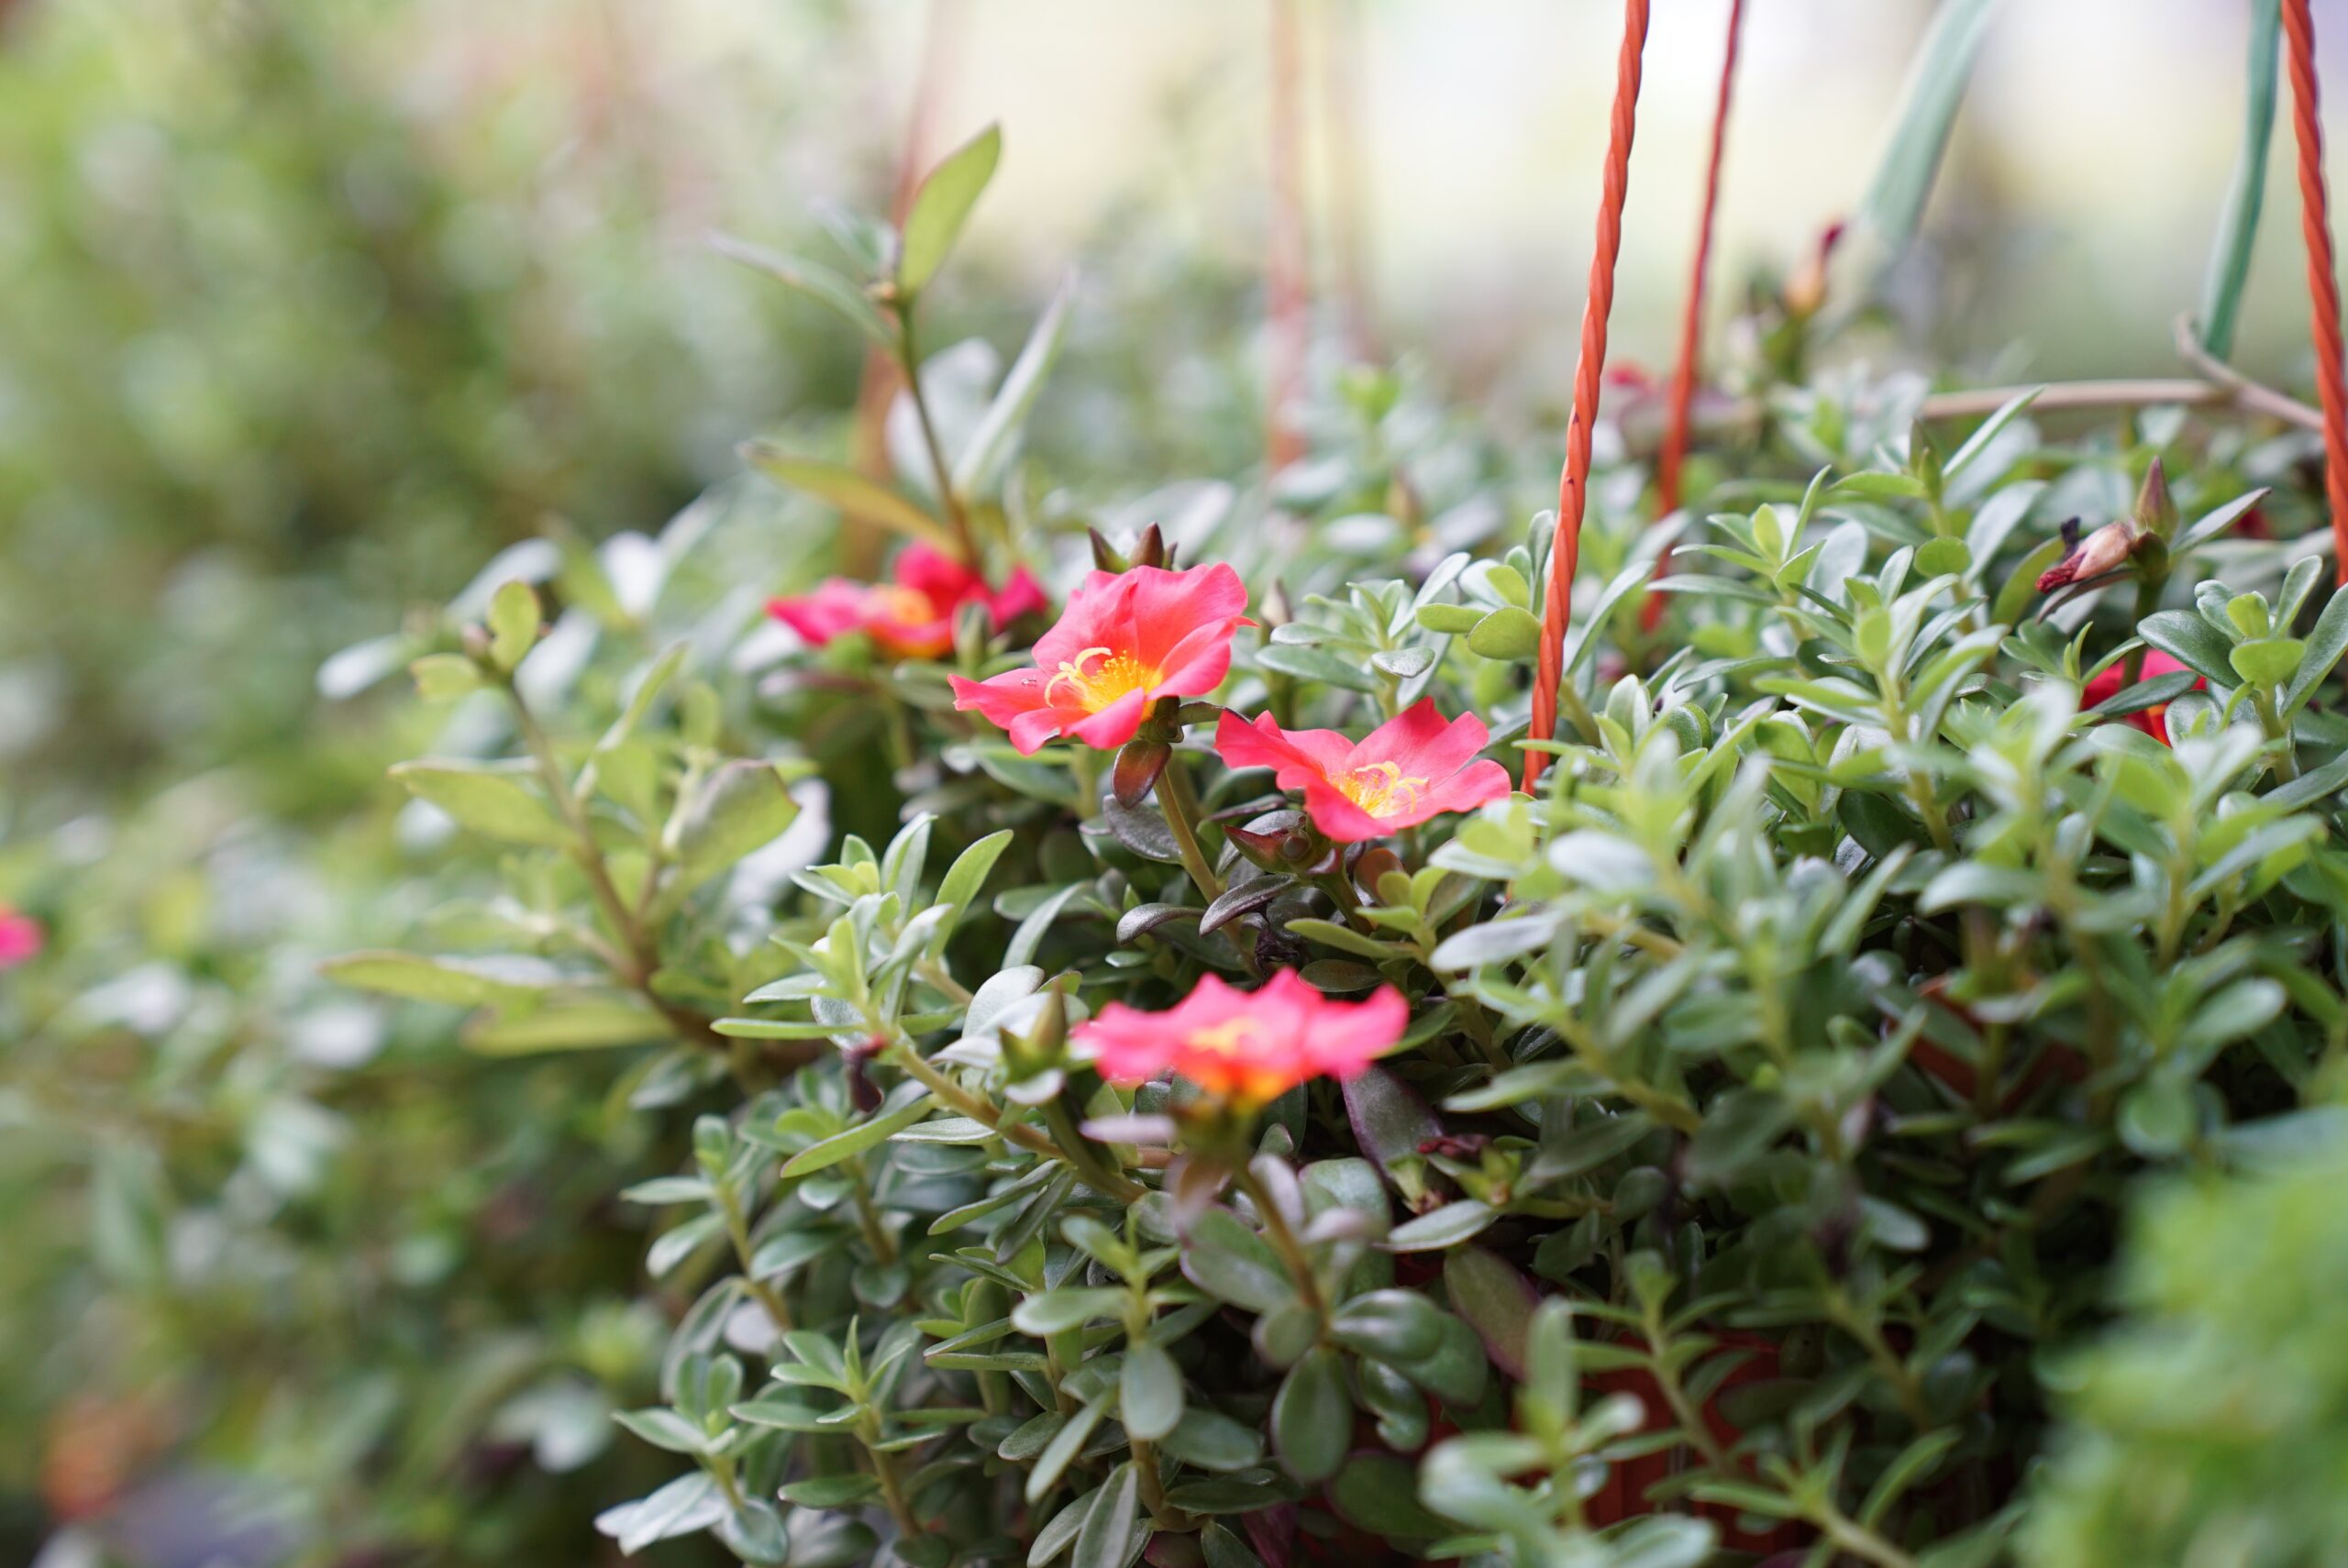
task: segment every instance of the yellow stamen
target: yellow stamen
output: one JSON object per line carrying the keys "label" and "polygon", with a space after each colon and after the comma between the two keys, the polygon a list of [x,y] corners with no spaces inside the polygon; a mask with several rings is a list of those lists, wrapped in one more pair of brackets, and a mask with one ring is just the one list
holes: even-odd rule
{"label": "yellow stamen", "polygon": [[1403,777],[1399,765],[1390,761],[1351,769],[1335,781],[1341,793],[1372,817],[1385,819],[1413,808],[1430,782],[1425,777]]}
{"label": "yellow stamen", "polygon": [[1079,704],[1092,712],[1098,712],[1134,691],[1148,690],[1161,680],[1160,671],[1144,666],[1135,655],[1102,646],[1082,649],[1073,660],[1061,663],[1044,689],[1047,701],[1051,700],[1064,682],[1071,688]]}

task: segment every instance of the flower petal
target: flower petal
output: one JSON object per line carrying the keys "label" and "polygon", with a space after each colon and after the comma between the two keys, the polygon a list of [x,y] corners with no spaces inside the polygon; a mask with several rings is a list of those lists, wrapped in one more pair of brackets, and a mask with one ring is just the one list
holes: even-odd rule
{"label": "flower petal", "polygon": [[1135,690],[1117,699],[1108,706],[1076,722],[1065,723],[1061,732],[1100,750],[1115,749],[1133,738],[1146,716],[1155,692]]}
{"label": "flower petal", "polygon": [[1460,769],[1490,743],[1490,731],[1473,712],[1445,722],[1429,697],[1371,732],[1346,758],[1349,767],[1391,762],[1406,776],[1435,780]]}
{"label": "flower petal", "polygon": [[[1006,672],[981,682],[958,675],[949,677],[958,711],[976,712],[1010,734],[1013,745],[1024,754],[1031,754],[1058,731],[1059,723],[1046,696],[1046,680],[1039,670],[1027,668]],[[1045,726],[1038,732],[1038,717]]]}
{"label": "flower petal", "polygon": [[1330,840],[1346,845],[1377,839],[1421,819],[1406,820],[1407,812],[1385,820],[1372,815],[1324,778],[1317,777],[1304,784],[1305,812],[1314,826]]}

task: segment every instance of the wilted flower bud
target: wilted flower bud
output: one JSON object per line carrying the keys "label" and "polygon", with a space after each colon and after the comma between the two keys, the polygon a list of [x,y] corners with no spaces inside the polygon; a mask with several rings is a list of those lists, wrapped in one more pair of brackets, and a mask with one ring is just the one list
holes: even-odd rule
{"label": "wilted flower bud", "polygon": [[2133,516],[2107,523],[2082,540],[2076,539],[2077,520],[2066,525],[2066,536],[2074,540],[2073,547],[2060,561],[2040,577],[2037,586],[2040,592],[2051,591],[2070,583],[2090,580],[2114,570],[2128,562],[2148,532]]}
{"label": "wilted flower bud", "polygon": [[1800,321],[1815,315],[1824,302],[1827,287],[1827,274],[1832,254],[1844,233],[1844,225],[1838,221],[1823,230],[1813,252],[1785,282],[1780,299],[1788,314]]}

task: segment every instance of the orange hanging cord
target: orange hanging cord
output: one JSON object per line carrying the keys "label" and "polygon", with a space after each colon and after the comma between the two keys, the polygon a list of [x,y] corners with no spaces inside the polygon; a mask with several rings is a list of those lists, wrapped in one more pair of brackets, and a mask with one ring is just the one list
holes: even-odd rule
{"label": "orange hanging cord", "polygon": [[[1601,384],[1641,74],[1642,56],[1649,22],[1649,0],[1625,0],[1623,30],[1596,234],[1584,312],[1569,424],[1546,586],[1543,629],[1528,738],[1545,742],[1554,736],[1562,671],[1564,637],[1568,619]],[[1527,751],[1522,781],[1528,793],[1536,784],[1548,758],[1544,751]]]}
{"label": "orange hanging cord", "polygon": [[2344,364],[2341,311],[2324,172],[2311,0],[2283,0],[2282,16],[2292,94],[2311,326],[2325,446],[2325,480],[2338,583],[2348,587],[2348,364]]}
{"label": "orange hanging cord", "polygon": [[[1722,66],[1718,83],[1699,228],[1682,316],[1678,357],[1670,390],[1668,419],[1657,462],[1657,517],[1668,517],[1680,505],[1682,470],[1699,364],[1704,306],[1734,76],[1738,57],[1744,0],[1731,0]],[[1651,633],[1660,623],[1665,604],[1663,597],[1649,592],[1641,608],[1641,626]],[[1667,553],[1656,560],[1655,578],[1664,575],[1669,558]]]}

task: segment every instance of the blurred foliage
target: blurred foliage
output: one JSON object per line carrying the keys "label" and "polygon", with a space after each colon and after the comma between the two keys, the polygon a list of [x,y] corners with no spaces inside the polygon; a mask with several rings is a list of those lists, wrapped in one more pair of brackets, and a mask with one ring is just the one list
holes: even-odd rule
{"label": "blurred foliage", "polygon": [[2342,1300],[2348,1300],[2348,1209],[2340,1202],[2343,1128],[2331,1121],[2276,1169],[2232,1177],[2207,1176],[2153,1191],[2138,1213],[2118,1289],[2122,1325],[2053,1375],[2068,1427],[2043,1479],[2026,1540],[2026,1560],[2039,1568],[2099,1568],[2159,1562],[2272,1568],[2337,1561],[2348,1536],[2348,1498],[2339,1482],[2348,1465],[2348,1358],[2342,1357]]}
{"label": "blurred foliage", "polygon": [[[0,47],[0,754],[24,783],[59,767],[117,772],[165,756],[183,770],[294,740],[308,712],[308,672],[353,624],[384,624],[417,595],[445,595],[482,552],[561,514],[593,536],[671,509],[729,467],[739,430],[783,408],[842,407],[857,375],[853,348],[702,245],[717,149],[698,148],[612,70],[630,44],[595,13],[517,7],[496,28],[433,32],[436,6],[294,6],[230,0],[105,0],[17,8]],[[745,134],[781,132],[779,111],[745,105]],[[576,66],[548,72],[532,62],[567,52]]]}

